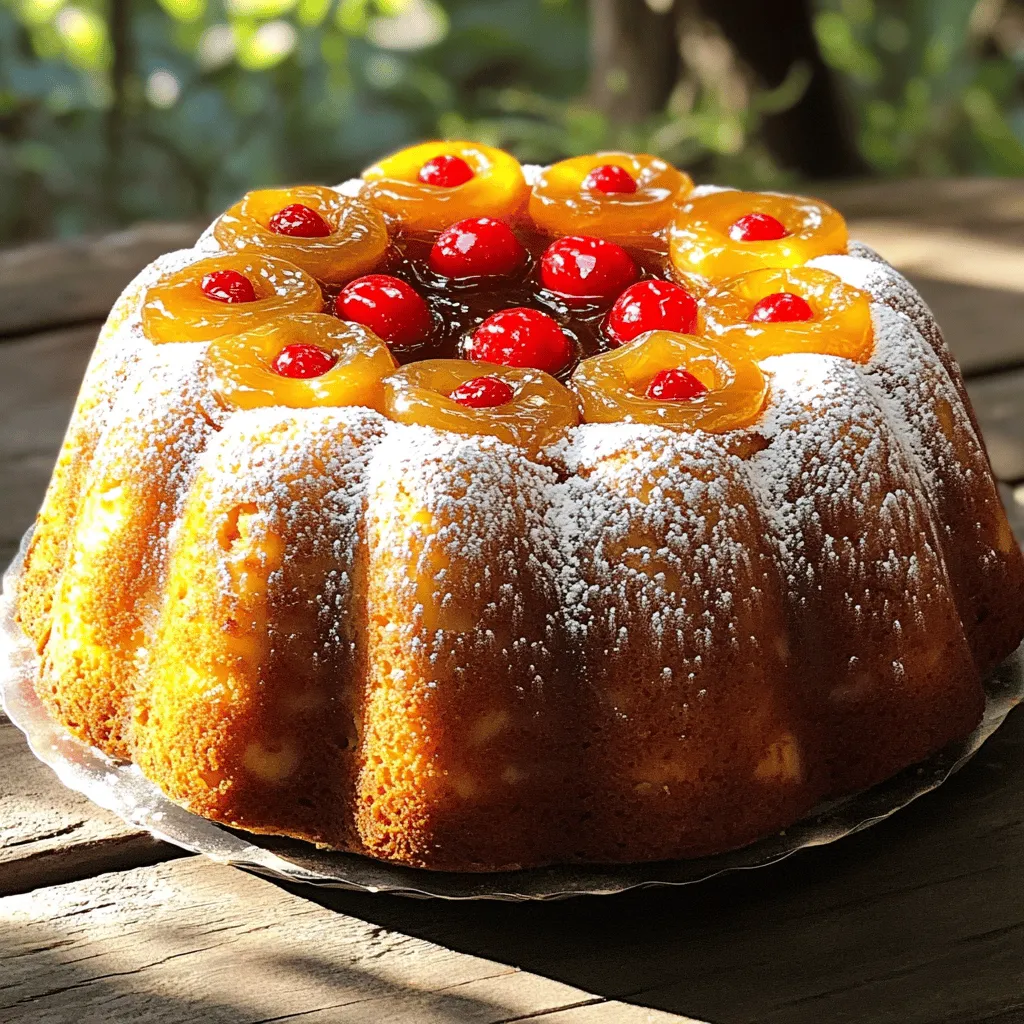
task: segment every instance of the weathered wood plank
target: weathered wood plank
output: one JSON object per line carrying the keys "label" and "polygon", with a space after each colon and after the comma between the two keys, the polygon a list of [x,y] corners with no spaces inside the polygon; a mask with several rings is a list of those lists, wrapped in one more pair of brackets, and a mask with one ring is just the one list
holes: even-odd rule
{"label": "weathered wood plank", "polygon": [[936,281],[945,281],[974,286],[978,288],[1016,293],[1024,292],[1024,248],[1019,244],[985,238],[967,231],[948,227],[937,227],[887,219],[883,220],[853,221],[851,228],[857,238],[883,253],[887,259],[906,273]]}
{"label": "weathered wood plank", "polygon": [[554,1024],[602,1024],[607,1021],[665,1024],[680,1017],[619,1004],[613,1007],[576,988],[476,956],[457,953],[434,944],[326,910],[259,879],[194,857],[165,864],[109,875],[0,900],[0,959],[3,963],[0,1015],[27,1024],[38,1021],[139,1022],[264,1022],[301,1017],[304,1021],[388,1024],[497,1024],[547,1014]]}
{"label": "weathered wood plank", "polygon": [[913,179],[902,181],[864,181],[840,185],[820,183],[808,186],[808,191],[829,201],[851,221],[878,219],[960,229],[990,238],[1024,243],[1024,179],[998,178]]}
{"label": "weathered wood plank", "polygon": [[1024,855],[1024,711],[1018,710],[961,774],[885,823],[831,846],[801,853],[777,866],[715,880],[696,887],[545,905],[402,903],[362,895],[308,890],[309,897],[345,913],[449,947],[518,966],[591,992],[725,1024],[807,1024],[885,1021],[922,1024],[1024,1019],[1024,890],[1019,881]]}
{"label": "weathered wood plank", "polygon": [[22,534],[31,524],[43,496],[87,362],[98,332],[97,326],[83,326],[44,333],[0,344],[0,566],[5,567],[15,553]]}
{"label": "weathered wood plank", "polygon": [[18,248],[0,250],[0,336],[58,325],[103,319],[122,289],[135,274],[160,254],[192,245],[202,229],[197,224],[161,223],[143,224],[126,231],[104,236],[42,242]]}
{"label": "weathered wood plank", "polygon": [[1008,520],[1013,531],[1019,542],[1024,544],[1024,489],[1020,485],[1012,486],[1000,483],[999,487],[1000,495],[1007,513]]}
{"label": "weathered wood plank", "polygon": [[955,283],[923,277],[910,272],[908,277],[934,312],[949,346],[967,376],[1005,365],[1019,365],[1024,356],[1024,294]]}
{"label": "weathered wood plank", "polygon": [[994,471],[999,478],[1006,481],[1024,480],[1024,370],[977,378],[968,382],[968,390],[987,444]]}
{"label": "weathered wood plank", "polygon": [[990,367],[1024,359],[1024,247],[1023,243],[988,239],[965,231],[890,220],[855,221],[850,225],[851,235],[876,249],[912,281],[932,309],[953,352],[967,374]]}
{"label": "weathered wood plank", "polygon": [[183,855],[177,848],[155,841],[147,832],[132,827],[62,785],[55,774],[32,755],[22,734],[0,714],[0,896],[24,892],[40,887],[87,877],[103,872],[153,863]]}
{"label": "weathered wood plank", "polygon": [[[621,1002],[601,1000],[597,1002],[529,1016],[529,1021],[537,1021],[541,1024],[666,1024],[670,1021],[688,1021],[692,1019]],[[695,1021],[691,1024],[700,1024]]]}

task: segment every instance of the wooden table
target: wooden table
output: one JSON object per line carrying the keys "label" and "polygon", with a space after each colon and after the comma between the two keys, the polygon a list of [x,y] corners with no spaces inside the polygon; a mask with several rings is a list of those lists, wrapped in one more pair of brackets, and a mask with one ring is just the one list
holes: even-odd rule
{"label": "wooden table", "polygon": [[[888,822],[832,846],[802,853],[779,865],[690,887],[544,905],[418,901],[278,885],[159,844],[69,792],[29,754],[18,731],[0,719],[0,1020],[51,1022],[426,1022],[584,1024],[698,1019],[723,1024],[746,1022],[945,1022],[1024,1022],[1024,711],[1017,711],[962,773]],[[834,197],[855,219],[857,235],[889,252],[908,271],[935,308],[962,365],[1020,536],[1024,533],[1024,448],[1024,182],[966,182],[853,187]],[[9,560],[41,497],[99,320],[132,271],[161,251],[191,242],[193,227],[144,227],[122,236],[0,253],[0,563]]]}

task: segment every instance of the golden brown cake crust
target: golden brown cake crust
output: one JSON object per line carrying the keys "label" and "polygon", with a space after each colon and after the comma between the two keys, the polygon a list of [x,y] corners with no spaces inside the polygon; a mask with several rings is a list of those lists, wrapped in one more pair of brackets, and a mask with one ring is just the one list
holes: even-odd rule
{"label": "golden brown cake crust", "polygon": [[583,423],[537,453],[499,440],[394,422],[370,408],[230,409],[212,397],[204,344],[149,344],[139,327],[142,293],[160,274],[217,253],[209,237],[195,251],[166,258],[127,290],[103,329],[17,585],[18,619],[41,653],[40,696],[68,729],[113,756],[133,759],[171,798],[216,821],[430,869],[491,870],[573,861],[632,861],[712,854],[737,847],[796,821],[822,799],[870,786],[971,732],[983,711],[982,679],[1024,636],[1024,561],[1006,519],[959,372],[928,309],[901,275],[862,248],[810,261],[870,295],[875,351],[864,365],[832,356],[788,354],[762,360],[769,404],[754,426],[715,435],[625,423]]}

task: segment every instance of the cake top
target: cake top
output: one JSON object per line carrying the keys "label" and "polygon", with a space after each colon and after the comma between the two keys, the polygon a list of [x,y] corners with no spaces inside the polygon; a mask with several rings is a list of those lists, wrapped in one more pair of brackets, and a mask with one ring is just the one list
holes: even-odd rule
{"label": "cake top", "polygon": [[848,251],[843,217],[821,201],[777,194],[695,187],[687,175],[651,155],[610,152],[572,158],[545,168],[524,168],[508,153],[472,142],[428,142],[400,151],[367,169],[360,180],[335,189],[312,185],[250,192],[221,216],[211,229],[209,255],[159,279],[142,299],[142,328],[150,343],[204,342],[218,401],[227,408],[366,406],[398,421],[467,434],[488,434],[535,452],[580,422],[630,422],[717,433],[748,427],[761,416],[771,385],[761,361],[789,353],[822,353],[864,363],[873,349],[870,295],[808,261]]}

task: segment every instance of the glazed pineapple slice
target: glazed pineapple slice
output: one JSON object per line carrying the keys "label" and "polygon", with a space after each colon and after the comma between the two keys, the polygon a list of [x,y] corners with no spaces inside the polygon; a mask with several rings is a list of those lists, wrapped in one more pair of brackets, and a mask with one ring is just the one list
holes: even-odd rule
{"label": "glazed pineapple slice", "polygon": [[462,360],[432,359],[405,366],[385,381],[385,411],[390,418],[401,423],[429,426],[459,434],[490,435],[533,452],[555,440],[580,421],[576,397],[554,378],[541,370]]}
{"label": "glazed pineapple slice", "polygon": [[240,336],[220,339],[209,347],[208,357],[215,378],[214,391],[225,406],[246,409],[277,405],[295,408],[361,406],[383,411],[383,380],[397,366],[386,345],[368,329],[360,325],[343,322],[322,313],[278,318]]}
{"label": "glazed pineapple slice", "polygon": [[144,295],[141,312],[142,327],[147,339],[156,344],[178,342],[207,342],[253,329],[274,318],[291,314],[316,313],[323,309],[324,301],[319,285],[309,274],[285,260],[257,253],[220,254],[161,277]]}
{"label": "glazed pineapple slice", "polygon": [[508,218],[517,214],[527,202],[529,190],[518,161],[508,153],[479,143],[451,141],[431,141],[403,149],[365,170],[362,197],[383,213],[389,223],[411,232],[439,232],[461,220],[477,217]]}
{"label": "glazed pineapple slice", "polygon": [[258,190],[247,193],[240,202],[228,209],[214,225],[214,236],[224,249],[243,251],[255,250],[290,261],[326,284],[341,284],[375,268],[381,263],[389,243],[386,225],[378,210],[323,186],[308,185],[291,188]]}
{"label": "glazed pineapple slice", "polygon": [[806,267],[754,271],[727,282],[706,298],[699,315],[702,334],[722,339],[749,352],[756,360],[786,353],[806,352],[838,356],[864,363],[870,358],[873,347],[873,330],[869,296],[828,271]]}
{"label": "glazed pineapple slice", "polygon": [[626,422],[654,424],[718,433],[748,426],[759,417],[768,392],[767,380],[753,359],[741,350],[713,348],[702,339],[666,331],[653,331],[622,347],[581,361],[568,383],[580,398],[585,422]]}
{"label": "glazed pineapple slice", "polygon": [[529,216],[546,233],[566,235],[585,234],[638,244],[650,243],[671,221],[675,203],[693,189],[693,182],[687,175],[654,155],[619,152],[601,152],[561,161],[542,171],[532,190],[529,203]]}
{"label": "glazed pineapple slice", "polygon": [[756,269],[796,267],[818,256],[847,252],[848,242],[846,224],[841,215],[825,203],[814,199],[776,194],[727,190],[691,198],[683,204],[676,216],[670,232],[670,253],[675,270],[681,274],[696,274],[714,281],[730,278]]}

